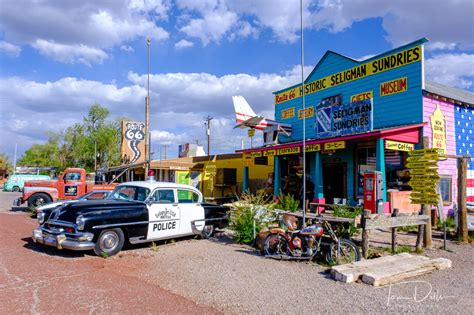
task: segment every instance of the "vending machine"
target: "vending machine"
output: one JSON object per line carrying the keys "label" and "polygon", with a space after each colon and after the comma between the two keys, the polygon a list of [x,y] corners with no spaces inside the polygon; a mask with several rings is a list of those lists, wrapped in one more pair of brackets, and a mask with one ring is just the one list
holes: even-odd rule
{"label": "vending machine", "polygon": [[383,189],[384,189],[382,172],[377,171],[371,171],[364,173],[364,209],[370,210],[373,213],[383,213]]}

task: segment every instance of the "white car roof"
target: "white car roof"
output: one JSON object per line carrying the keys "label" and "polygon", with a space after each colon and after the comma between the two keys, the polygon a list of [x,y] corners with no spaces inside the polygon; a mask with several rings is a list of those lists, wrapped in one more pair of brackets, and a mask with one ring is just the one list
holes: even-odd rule
{"label": "white car roof", "polygon": [[125,182],[120,184],[119,186],[127,185],[148,188],[152,190],[156,188],[183,188],[188,189],[199,192],[199,190],[193,186],[190,185],[180,184],[170,182],[148,181],[131,181],[129,182]]}

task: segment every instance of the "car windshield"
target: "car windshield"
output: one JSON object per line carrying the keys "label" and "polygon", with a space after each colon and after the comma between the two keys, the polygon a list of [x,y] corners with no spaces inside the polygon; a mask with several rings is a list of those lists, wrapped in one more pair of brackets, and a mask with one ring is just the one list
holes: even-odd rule
{"label": "car windshield", "polygon": [[115,188],[112,192],[108,197],[107,199],[129,200],[132,201],[145,201],[145,200],[148,196],[150,192],[148,188],[136,186],[123,185]]}

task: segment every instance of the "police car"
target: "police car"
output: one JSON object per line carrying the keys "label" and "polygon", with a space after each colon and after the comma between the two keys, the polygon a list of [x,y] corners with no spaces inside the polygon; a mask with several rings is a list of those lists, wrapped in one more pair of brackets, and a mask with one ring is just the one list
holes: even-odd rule
{"label": "police car", "polygon": [[179,184],[151,181],[123,183],[116,187],[106,199],[98,200],[79,201],[74,203],[68,203],[58,207],[38,213],[38,219],[39,227],[33,231],[32,238],[35,243],[73,250],[93,250],[98,255],[112,256],[119,252],[126,241],[132,244],[155,241],[192,235],[198,235],[204,238],[211,237],[216,228],[224,228],[228,222],[227,213],[229,209],[223,206],[206,203],[200,191],[192,186]]}

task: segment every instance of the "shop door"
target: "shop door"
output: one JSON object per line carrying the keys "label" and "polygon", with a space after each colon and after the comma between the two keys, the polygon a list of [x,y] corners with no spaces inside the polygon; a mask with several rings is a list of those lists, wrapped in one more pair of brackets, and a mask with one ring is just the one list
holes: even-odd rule
{"label": "shop door", "polygon": [[323,164],[323,190],[326,203],[334,203],[334,198],[338,198],[342,199],[347,197],[346,192],[347,167],[346,163],[330,163],[326,164]]}

